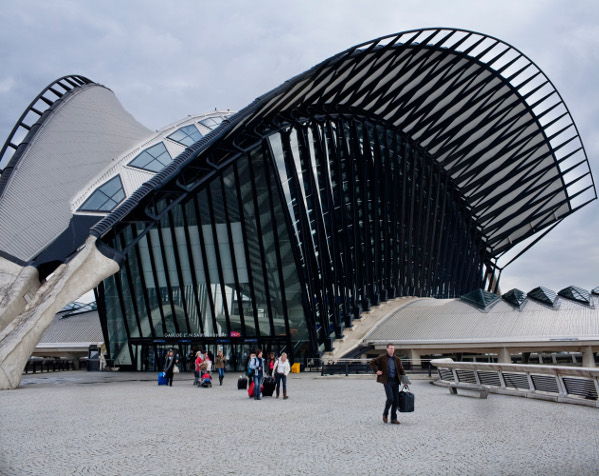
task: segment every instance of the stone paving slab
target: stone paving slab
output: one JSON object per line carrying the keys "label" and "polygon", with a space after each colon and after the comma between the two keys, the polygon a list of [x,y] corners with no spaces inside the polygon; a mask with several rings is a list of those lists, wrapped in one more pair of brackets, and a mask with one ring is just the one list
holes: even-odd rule
{"label": "stone paving slab", "polygon": [[289,380],[290,399],[249,400],[245,392],[236,390],[237,374],[227,374],[223,388],[195,389],[189,380],[176,380],[172,388],[156,386],[153,380],[131,380],[83,384],[79,381],[27,384],[17,390],[0,392],[0,475],[222,475],[365,475],[369,474],[444,475],[586,475],[599,474],[599,413],[597,409],[493,394],[486,400],[449,395],[446,389],[434,386],[423,380],[413,381],[412,389],[416,396],[416,413],[400,415],[401,425],[382,424],[381,415],[384,393],[381,385],[368,378],[327,379],[304,373]]}

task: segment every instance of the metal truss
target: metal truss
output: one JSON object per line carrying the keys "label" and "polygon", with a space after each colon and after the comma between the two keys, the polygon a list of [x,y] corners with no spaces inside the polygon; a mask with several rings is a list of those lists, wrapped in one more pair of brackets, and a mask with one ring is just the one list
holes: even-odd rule
{"label": "metal truss", "polygon": [[[516,245],[539,238],[573,212],[597,198],[584,148],[568,109],[548,78],[522,53],[498,39],[470,31],[436,28],[402,32],[353,47],[296,76],[227,120],[220,127],[197,142],[134,193],[125,203],[92,228],[92,233],[130,257],[141,241],[151,239],[151,230],[164,228],[184,206],[199,208],[206,199],[212,214],[195,220],[215,227],[215,212],[230,223],[227,213],[214,210],[237,201],[240,215],[250,202],[252,226],[243,226],[246,266],[251,277],[249,288],[236,281],[232,288],[241,306],[242,296],[249,296],[255,307],[240,319],[246,335],[273,336],[273,287],[267,284],[276,280],[284,289],[283,256],[260,241],[250,250],[247,237],[262,233],[263,221],[277,224],[277,241],[290,239],[309,336],[307,353],[313,355],[332,348],[332,343],[360,312],[385,299],[401,295],[456,296],[477,287],[498,288],[497,260]],[[260,329],[254,296],[264,294],[269,330]],[[220,201],[210,197],[233,172],[236,191],[228,200],[225,186]],[[250,188],[240,178],[240,163],[247,163]],[[224,285],[222,266],[211,279]],[[231,313],[225,310],[227,330],[231,328]],[[261,180],[270,184],[268,199],[265,194]],[[207,294],[212,306],[220,298]],[[123,277],[116,279],[116,288],[122,287]],[[177,322],[184,327],[191,316]],[[277,204],[285,204],[282,216]],[[251,333],[246,325],[254,319]],[[129,290],[117,292],[125,298]],[[266,216],[257,211],[271,210]]]}

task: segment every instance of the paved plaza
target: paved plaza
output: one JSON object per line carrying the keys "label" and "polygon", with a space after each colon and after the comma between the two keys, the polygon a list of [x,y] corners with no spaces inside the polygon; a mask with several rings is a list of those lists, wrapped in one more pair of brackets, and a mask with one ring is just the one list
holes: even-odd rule
{"label": "paved plaza", "polygon": [[450,395],[446,389],[431,385],[425,380],[414,380],[412,389],[416,396],[416,413],[400,415],[401,425],[382,424],[383,388],[370,377],[320,377],[315,374],[302,374],[289,380],[290,400],[266,398],[258,402],[248,399],[246,393],[236,389],[237,374],[227,374],[223,387],[194,389],[188,376],[180,377],[172,388],[155,386],[152,375],[70,372],[25,377],[21,389],[0,392],[0,474],[5,475],[223,475],[350,475],[387,474],[426,475],[582,475],[599,474],[599,409],[491,394],[487,400]]}

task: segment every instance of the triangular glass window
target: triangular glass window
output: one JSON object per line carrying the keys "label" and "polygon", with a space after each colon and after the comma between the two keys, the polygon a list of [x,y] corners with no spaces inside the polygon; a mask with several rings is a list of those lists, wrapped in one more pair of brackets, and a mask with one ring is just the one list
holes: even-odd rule
{"label": "triangular glass window", "polygon": [[79,209],[80,211],[103,212],[108,212],[114,209],[125,198],[125,194],[121,180],[119,175],[117,175],[96,189],[90,196],[81,206]]}
{"label": "triangular glass window", "polygon": [[215,116],[217,117],[213,117],[201,120],[199,123],[206,127],[210,129],[214,129],[220,125],[224,118],[220,116]]}
{"label": "triangular glass window", "polygon": [[128,165],[134,167],[153,172],[157,172],[163,169],[172,159],[163,142],[158,143],[146,149],[136,156]]}
{"label": "triangular glass window", "polygon": [[509,303],[519,308],[526,302],[527,296],[525,292],[516,288],[514,288],[507,292],[502,295],[502,298]]}
{"label": "triangular glass window", "polygon": [[578,302],[589,305],[591,304],[591,297],[590,292],[582,288],[574,286],[569,286],[557,292],[559,295],[565,298]]}
{"label": "triangular glass window", "polygon": [[168,136],[168,138],[186,146],[189,146],[201,139],[202,135],[194,125],[188,125],[179,129],[173,133]]}
{"label": "triangular glass window", "polygon": [[499,296],[493,293],[488,292],[481,289],[476,289],[466,294],[461,296],[461,299],[483,310],[485,310],[500,300]]}
{"label": "triangular glass window", "polygon": [[558,298],[556,293],[552,290],[542,286],[540,286],[528,292],[528,297],[548,305],[552,307],[554,306]]}

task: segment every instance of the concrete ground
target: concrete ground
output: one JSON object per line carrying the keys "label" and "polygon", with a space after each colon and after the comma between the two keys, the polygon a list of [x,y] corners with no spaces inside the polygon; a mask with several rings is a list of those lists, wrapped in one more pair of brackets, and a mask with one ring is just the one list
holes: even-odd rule
{"label": "concrete ground", "polygon": [[599,473],[599,409],[491,394],[487,400],[450,395],[445,388],[432,386],[425,380],[414,380],[412,390],[416,396],[416,412],[400,415],[401,425],[384,424],[381,420],[384,391],[371,377],[320,377],[313,373],[292,377],[289,382],[290,400],[265,398],[261,401],[248,400],[246,392],[236,390],[237,374],[228,374],[222,387],[194,389],[188,376],[180,376],[172,388],[156,386],[153,375],[68,372],[25,377],[21,389],[0,392],[0,474],[5,475],[233,475],[364,475],[371,474],[442,475],[590,475]]}

